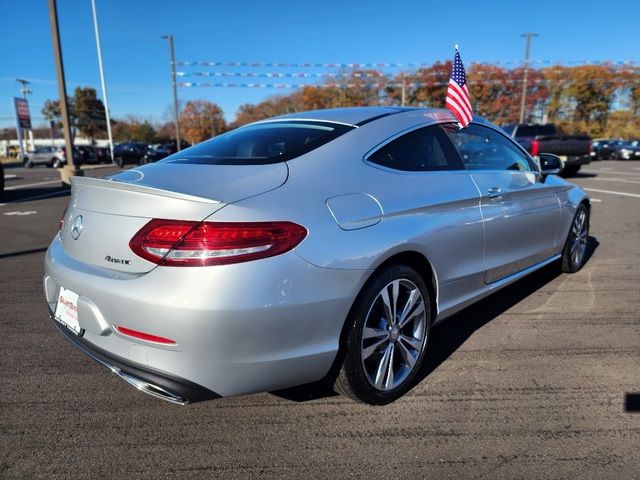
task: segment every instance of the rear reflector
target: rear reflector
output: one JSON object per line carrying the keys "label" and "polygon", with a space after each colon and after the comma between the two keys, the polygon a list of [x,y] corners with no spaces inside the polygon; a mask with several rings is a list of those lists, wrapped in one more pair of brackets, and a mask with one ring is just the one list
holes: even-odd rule
{"label": "rear reflector", "polygon": [[303,226],[290,222],[194,222],[173,220],[153,219],[138,231],[129,244],[132,251],[139,256],[159,265],[170,266],[203,266],[231,264],[275,256],[293,249],[305,238],[307,231]]}
{"label": "rear reflector", "polygon": [[120,326],[116,326],[116,330],[121,334],[136,338],[152,342],[160,343],[164,344],[175,345],[176,343],[175,341],[170,339],[141,332]]}

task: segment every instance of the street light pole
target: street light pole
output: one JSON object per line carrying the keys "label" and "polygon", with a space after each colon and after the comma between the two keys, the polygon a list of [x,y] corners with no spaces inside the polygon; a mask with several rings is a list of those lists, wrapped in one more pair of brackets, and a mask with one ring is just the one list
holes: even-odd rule
{"label": "street light pole", "polygon": [[523,79],[520,112],[520,116],[519,123],[524,123],[525,114],[525,110],[526,92],[528,80],[528,67],[530,50],[531,38],[539,36],[539,35],[535,33],[528,32],[520,35],[522,37],[526,37],[525,57],[524,66],[524,72]]}
{"label": "street light pole", "polygon": [[109,145],[111,161],[114,162],[113,152],[114,148],[110,119],[109,107],[103,65],[99,30],[95,0],[91,0],[96,41],[98,60],[100,77],[105,109],[105,113]]}
{"label": "street light pole", "polygon": [[168,40],[170,57],[171,72],[173,92],[174,114],[175,129],[176,135],[177,150],[180,151],[181,149],[181,145],[179,127],[179,113],[177,91],[177,87],[175,66],[174,45],[173,39],[173,35],[163,35],[161,38]]}
{"label": "street light pole", "polygon": [[59,91],[61,115],[63,124],[67,163],[60,171],[62,182],[66,184],[71,183],[69,179],[72,175],[83,176],[83,172],[76,164],[74,158],[72,141],[71,137],[66,86],[62,56],[59,34],[59,29],[57,13],[56,0],[48,0],[52,38],[53,51],[56,67],[58,89]]}

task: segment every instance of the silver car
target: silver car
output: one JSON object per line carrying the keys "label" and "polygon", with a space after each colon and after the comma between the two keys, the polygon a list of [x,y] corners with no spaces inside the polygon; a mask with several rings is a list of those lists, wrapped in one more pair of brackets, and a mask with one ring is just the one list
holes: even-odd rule
{"label": "silver car", "polygon": [[35,151],[28,153],[28,157],[25,162],[25,166],[29,168],[38,165],[46,165],[47,167],[58,168],[66,164],[64,148],[49,146],[44,146],[42,147],[36,147]]}
{"label": "silver car", "polygon": [[431,326],[506,285],[556,260],[567,273],[579,270],[586,258],[590,203],[585,191],[555,175],[562,166],[559,158],[543,154],[536,160],[495,126],[477,117],[468,128],[461,129],[447,110],[365,107],[296,113],[253,123],[172,155],[163,160],[104,178],[73,177],[71,199],[59,232],[46,253],[44,282],[46,297],[55,326],[75,346],[147,394],[178,403],[273,390],[325,379],[340,393],[369,404],[386,404],[408,391],[428,352]]}

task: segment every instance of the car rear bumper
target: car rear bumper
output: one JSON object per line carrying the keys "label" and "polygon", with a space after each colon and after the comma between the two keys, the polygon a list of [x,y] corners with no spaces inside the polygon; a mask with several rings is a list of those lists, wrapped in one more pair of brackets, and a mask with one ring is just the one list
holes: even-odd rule
{"label": "car rear bumper", "polygon": [[[326,269],[311,265],[293,252],[270,258],[231,265],[207,267],[157,267],[145,274],[128,274],[79,262],[65,252],[57,235],[46,253],[44,283],[49,309],[55,312],[60,286],[78,293],[77,313],[80,326],[85,332],[81,338],[70,332],[64,332],[76,346],[89,347],[105,353],[109,358],[127,362],[121,366],[105,361],[100,363],[112,365],[126,373],[133,366],[142,370],[135,375],[143,380],[159,380],[147,376],[148,371],[181,384],[188,382],[221,396],[228,396],[280,389],[321,379],[330,369],[338,349],[341,330],[353,301],[368,275],[368,271]],[[116,331],[116,325],[173,340],[176,344],[168,345],[133,338]],[[166,380],[160,387],[192,401],[193,394]]]}
{"label": "car rear bumper", "polygon": [[83,338],[73,333],[54,318],[54,313],[50,308],[49,312],[51,319],[58,330],[70,343],[97,362],[106,367],[126,381],[144,392],[161,399],[180,404],[192,403],[219,398],[218,394],[202,386],[181,378],[147,367],[139,365],[120,357],[113,355],[107,351],[95,346]]}

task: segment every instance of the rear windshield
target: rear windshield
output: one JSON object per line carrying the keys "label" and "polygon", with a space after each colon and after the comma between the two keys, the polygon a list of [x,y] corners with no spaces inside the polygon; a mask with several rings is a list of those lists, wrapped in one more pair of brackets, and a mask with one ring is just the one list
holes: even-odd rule
{"label": "rear windshield", "polygon": [[516,137],[527,137],[546,136],[550,136],[557,135],[557,130],[555,125],[533,125],[529,126],[519,126],[516,131]]}
{"label": "rear windshield", "polygon": [[296,121],[280,121],[260,123],[246,126],[232,131],[184,150],[166,158],[161,162],[225,165],[251,165],[277,163],[293,159],[311,151],[329,142],[354,128],[346,125],[322,122]]}

